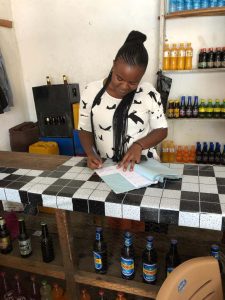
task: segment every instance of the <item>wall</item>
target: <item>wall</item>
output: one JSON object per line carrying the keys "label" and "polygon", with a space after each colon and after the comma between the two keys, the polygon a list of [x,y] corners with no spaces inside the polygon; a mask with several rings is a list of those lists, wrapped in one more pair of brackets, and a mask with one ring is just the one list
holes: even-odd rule
{"label": "wall", "polygon": [[[0,47],[2,54],[4,58],[5,64],[6,69],[13,93],[13,97],[14,107],[11,107],[9,111],[3,114],[0,114],[0,150],[10,150],[9,140],[9,136],[8,129],[28,119],[28,115],[24,85],[22,74],[22,70],[18,48],[17,39],[16,40],[15,28],[11,29],[0,27]],[[13,20],[10,1],[6,0],[0,0],[0,18]]]}

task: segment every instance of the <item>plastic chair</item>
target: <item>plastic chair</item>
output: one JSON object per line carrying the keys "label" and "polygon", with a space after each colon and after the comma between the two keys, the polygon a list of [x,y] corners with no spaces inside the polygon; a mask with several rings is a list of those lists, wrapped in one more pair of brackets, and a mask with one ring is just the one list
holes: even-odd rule
{"label": "plastic chair", "polygon": [[223,294],[220,271],[218,261],[214,257],[208,256],[210,257],[202,257],[191,259],[183,263],[173,270],[171,274],[167,277],[160,289],[157,295],[156,300],[223,300]]}

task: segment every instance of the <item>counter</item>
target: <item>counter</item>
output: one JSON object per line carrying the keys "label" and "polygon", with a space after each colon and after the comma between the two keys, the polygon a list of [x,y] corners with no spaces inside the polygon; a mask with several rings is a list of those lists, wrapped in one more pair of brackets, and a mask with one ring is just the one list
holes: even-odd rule
{"label": "counter", "polygon": [[0,200],[7,201],[21,202],[25,205],[30,204],[63,209],[120,218],[160,223],[173,224],[184,226],[225,231],[225,166],[220,166],[185,164],[166,164],[171,168],[175,169],[182,175],[182,179],[174,181],[167,179],[164,183],[160,183],[123,194],[116,194],[91,170],[86,165],[86,158],[80,157],[70,157],[35,155],[26,153],[0,152]]}

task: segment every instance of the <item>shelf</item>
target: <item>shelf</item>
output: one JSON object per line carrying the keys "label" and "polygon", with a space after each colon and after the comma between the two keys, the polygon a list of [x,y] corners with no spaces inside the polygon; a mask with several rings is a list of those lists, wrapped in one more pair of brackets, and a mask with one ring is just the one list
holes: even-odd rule
{"label": "shelf", "polygon": [[200,69],[184,70],[163,70],[161,71],[165,74],[174,74],[191,73],[210,73],[225,72],[225,68],[213,68],[211,69]]}
{"label": "shelf", "polygon": [[224,121],[225,121],[225,119],[221,118],[188,118],[184,117],[186,118],[167,118],[167,121],[187,121],[191,120],[192,121],[204,121],[204,120],[212,122],[211,121],[219,122]]}
{"label": "shelf", "polygon": [[169,13],[165,15],[165,19],[183,18],[187,17],[191,17],[210,16],[220,16],[225,15],[225,5],[224,7],[220,7],[201,9],[193,10],[177,11],[173,13]]}

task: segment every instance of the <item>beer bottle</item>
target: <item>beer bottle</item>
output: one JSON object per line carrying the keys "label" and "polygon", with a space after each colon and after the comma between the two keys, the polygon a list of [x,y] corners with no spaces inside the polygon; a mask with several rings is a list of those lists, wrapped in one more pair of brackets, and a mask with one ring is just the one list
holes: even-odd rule
{"label": "beer bottle", "polygon": [[206,142],[203,143],[202,156],[202,163],[207,164],[208,162],[208,147]]}
{"label": "beer bottle", "polygon": [[104,240],[103,236],[103,232],[102,227],[97,227],[96,230],[96,236],[93,247],[94,264],[95,268],[95,272],[98,273],[105,274],[107,271],[107,246]]}
{"label": "beer bottle", "polygon": [[17,273],[14,278],[15,278],[16,282],[16,286],[17,292],[16,291],[17,296],[16,299],[23,300],[29,299],[24,295],[26,294],[22,291],[21,284],[19,277],[19,276]]}
{"label": "beer bottle", "polygon": [[143,281],[146,283],[154,284],[156,282],[157,278],[157,254],[155,249],[153,243],[154,238],[152,236],[148,236],[147,239],[146,248],[143,253],[142,257],[143,277]]}
{"label": "beer bottle", "polygon": [[127,300],[127,298],[125,297],[123,292],[118,292],[117,295],[116,300]]}
{"label": "beer bottle", "polygon": [[86,289],[82,289],[81,291],[81,295],[80,300],[91,300],[91,296],[90,295]]}
{"label": "beer bottle", "polygon": [[41,300],[52,300],[52,291],[51,287],[46,280],[43,280],[41,283],[40,293],[41,295]]}
{"label": "beer bottle", "polygon": [[224,165],[225,165],[225,144],[223,150],[221,157],[221,164]]}
{"label": "beer bottle", "polygon": [[174,116],[174,101],[173,100],[169,100],[169,103],[167,113],[167,117],[169,118],[173,118]]}
{"label": "beer bottle", "polygon": [[221,114],[221,110],[220,101],[221,100],[217,99],[216,98],[215,103],[213,110],[213,117],[216,118],[220,118]]}
{"label": "beer bottle", "polygon": [[206,117],[208,118],[212,118],[213,116],[213,108],[212,99],[209,99],[208,102],[206,109]]}
{"label": "beer bottle", "polygon": [[169,251],[166,256],[166,276],[168,276],[180,263],[180,259],[177,248],[177,240],[173,239],[172,238]]}
{"label": "beer bottle", "polygon": [[221,106],[221,118],[225,119],[225,100],[224,98]]}
{"label": "beer bottle", "polygon": [[192,113],[193,118],[197,118],[198,116],[198,96],[195,96],[194,99],[194,101]]}
{"label": "beer bottle", "polygon": [[47,85],[51,85],[50,77],[48,76],[46,76],[46,79]]}
{"label": "beer bottle", "polygon": [[221,47],[217,47],[215,52],[214,53],[214,62],[213,64],[214,68],[220,68],[222,64],[221,63],[221,58],[222,54],[221,49],[222,51]]}
{"label": "beer bottle", "polygon": [[63,75],[63,82],[64,84],[68,84],[67,77],[66,75]]}
{"label": "beer bottle", "polygon": [[199,106],[198,113],[199,118],[205,118],[206,111],[205,100],[203,99],[202,98]]}
{"label": "beer bottle", "polygon": [[220,252],[219,245],[215,244],[212,244],[211,247],[211,251],[210,255],[214,257],[214,258],[218,260],[220,270],[221,274],[223,271],[223,267],[220,257]]}
{"label": "beer bottle", "polygon": [[30,278],[31,282],[31,294],[29,298],[29,300],[39,300],[40,298],[40,294],[39,296],[38,290],[36,284],[36,279],[34,275],[33,274]]}
{"label": "beer bottle", "polygon": [[217,164],[217,165],[221,163],[221,147],[220,143],[216,142],[215,151],[214,158],[215,156],[215,164]]}
{"label": "beer bottle", "polygon": [[6,279],[5,272],[2,272],[0,273],[3,281],[3,284],[2,285],[4,289],[3,294],[3,299],[6,300],[16,299],[15,291],[9,288],[8,284]]}
{"label": "beer bottle", "polygon": [[208,154],[208,163],[210,164],[214,164],[215,162],[215,157],[214,146],[213,142],[210,142],[210,144]]}
{"label": "beer bottle", "polygon": [[180,106],[179,110],[180,118],[184,118],[186,115],[186,111],[185,100],[185,96],[182,96],[181,99]]}
{"label": "beer bottle", "polygon": [[129,232],[125,232],[124,237],[124,245],[121,250],[121,274],[122,278],[130,280],[134,278],[135,274],[135,264],[134,266],[135,260],[133,242],[133,235]]}
{"label": "beer bottle", "polygon": [[4,218],[2,217],[0,217],[0,250],[2,254],[7,254],[11,252],[13,248],[12,247],[12,243],[11,239],[10,234],[6,226],[6,223]]}
{"label": "beer bottle", "polygon": [[42,234],[41,241],[41,245],[42,255],[43,261],[47,263],[52,261],[53,259],[54,261],[54,251],[52,239],[48,232],[48,228],[46,223],[45,222],[41,222]]}
{"label": "beer bottle", "polygon": [[206,65],[207,63],[207,68],[213,68],[214,60],[214,55],[213,48],[209,48],[208,51],[206,61],[207,59]]}
{"label": "beer bottle", "polygon": [[191,118],[192,116],[192,109],[193,111],[192,106],[191,96],[188,96],[188,102],[186,108],[186,116],[187,118]]}
{"label": "beer bottle", "polygon": [[19,248],[21,256],[25,258],[31,255],[32,253],[31,241],[29,236],[26,231],[25,223],[24,218],[19,218],[19,234],[18,238],[19,244]]}
{"label": "beer bottle", "polygon": [[179,113],[180,109],[179,108],[179,100],[175,100],[174,107],[174,118],[179,118]]}

